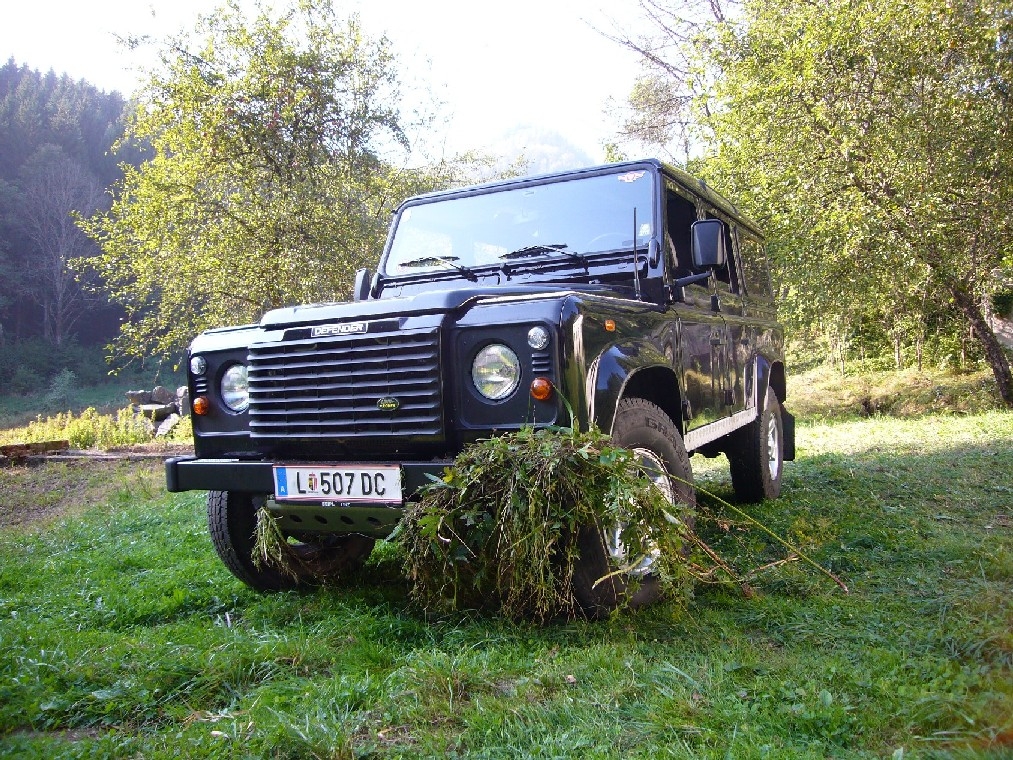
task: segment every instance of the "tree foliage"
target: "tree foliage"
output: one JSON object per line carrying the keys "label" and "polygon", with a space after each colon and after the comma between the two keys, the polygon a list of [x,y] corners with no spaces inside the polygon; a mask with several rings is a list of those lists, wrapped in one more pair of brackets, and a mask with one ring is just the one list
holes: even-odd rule
{"label": "tree foliage", "polygon": [[944,4],[923,0],[827,0],[818,4],[795,0],[746,0],[737,12],[701,28],[692,41],[694,64],[683,83],[694,95],[697,134],[705,156],[699,171],[732,193],[769,231],[776,274],[787,293],[786,314],[796,326],[816,334],[844,336],[872,320],[886,333],[910,342],[928,330],[958,323],[977,340],[1006,400],[1013,403],[1013,386],[1007,357],[987,323],[982,307],[993,280],[993,270],[1013,263],[1007,242],[1013,219],[1013,4],[1006,0],[957,0]]}
{"label": "tree foliage", "polygon": [[[103,203],[101,189],[119,177],[119,169],[109,149],[122,131],[123,98],[117,93],[105,93],[86,83],[53,73],[43,74],[10,60],[0,68],[0,342],[18,342],[40,336],[57,345],[73,337],[85,312],[90,315],[83,339],[108,340],[109,334],[100,334],[109,310],[87,298],[66,263],[72,258],[94,254],[98,250],[74,224],[73,214],[90,214]],[[123,160],[135,159],[127,153]]]}
{"label": "tree foliage", "polygon": [[327,0],[301,0],[277,16],[260,8],[254,20],[245,19],[236,1],[201,19],[194,33],[171,41],[143,91],[128,126],[127,141],[148,146],[153,156],[138,168],[128,168],[110,211],[89,220],[87,229],[102,245],[103,255],[93,262],[112,294],[129,312],[115,348],[127,356],[172,355],[204,328],[256,319],[266,309],[294,302],[341,299],[349,292],[355,268],[376,262],[393,204],[410,193],[446,179],[438,170],[425,174],[400,171],[382,157],[393,149],[408,149],[406,128],[398,111],[398,78],[388,40],[367,38],[355,17],[339,21]]}

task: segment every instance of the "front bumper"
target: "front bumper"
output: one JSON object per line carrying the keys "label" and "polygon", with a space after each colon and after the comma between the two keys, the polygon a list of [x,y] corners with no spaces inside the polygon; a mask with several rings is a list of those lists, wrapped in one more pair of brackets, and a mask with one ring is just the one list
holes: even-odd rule
{"label": "front bumper", "polygon": [[[393,531],[403,515],[404,507],[387,504],[358,503],[351,505],[297,504],[274,501],[273,461],[246,461],[235,459],[200,459],[190,456],[168,458],[165,463],[167,488],[170,492],[196,490],[245,492],[257,495],[254,504],[262,504],[278,521],[278,525],[287,535],[355,533],[384,539]],[[452,460],[398,463],[402,470],[402,493],[405,500],[410,500],[429,479],[427,475],[442,476],[444,468],[452,464]]]}
{"label": "front bumper", "polygon": [[[193,456],[171,457],[165,461],[167,491],[174,492],[197,490],[236,491],[257,494],[272,494],[274,490],[273,471],[274,461],[249,461],[234,459],[199,459]],[[402,474],[402,490],[406,499],[411,498],[421,486],[429,482],[428,475],[441,476],[444,469],[452,464],[451,459],[425,462],[401,462]]]}

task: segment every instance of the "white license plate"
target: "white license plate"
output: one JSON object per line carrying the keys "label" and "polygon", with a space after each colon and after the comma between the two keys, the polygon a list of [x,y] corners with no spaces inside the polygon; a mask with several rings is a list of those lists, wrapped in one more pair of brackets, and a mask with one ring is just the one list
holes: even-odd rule
{"label": "white license plate", "polygon": [[336,465],[276,465],[273,469],[275,485],[275,498],[280,501],[302,501],[342,503],[349,502],[358,502],[402,504],[401,468],[396,465]]}

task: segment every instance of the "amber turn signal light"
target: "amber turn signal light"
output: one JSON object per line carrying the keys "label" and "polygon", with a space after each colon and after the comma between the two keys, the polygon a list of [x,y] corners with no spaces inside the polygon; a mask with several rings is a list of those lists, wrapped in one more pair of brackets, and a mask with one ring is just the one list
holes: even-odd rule
{"label": "amber turn signal light", "polygon": [[534,399],[541,401],[546,401],[551,398],[553,391],[553,387],[551,381],[543,377],[538,377],[531,381],[530,394]]}
{"label": "amber turn signal light", "polygon": [[197,415],[202,416],[207,414],[210,408],[209,399],[205,396],[197,396],[192,403],[192,409],[194,414]]}
{"label": "amber turn signal light", "polygon": [[604,323],[604,327],[606,331],[611,332],[616,331],[616,324],[614,320],[610,319],[606,319]]}

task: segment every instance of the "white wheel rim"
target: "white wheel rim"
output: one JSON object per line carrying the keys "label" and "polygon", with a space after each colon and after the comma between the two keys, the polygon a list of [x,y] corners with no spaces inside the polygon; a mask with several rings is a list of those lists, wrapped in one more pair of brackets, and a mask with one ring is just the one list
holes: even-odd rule
{"label": "white wheel rim", "polygon": [[776,480],[778,476],[780,467],[779,445],[777,421],[772,414],[768,420],[767,433],[767,456],[769,473],[772,480]]}
{"label": "white wheel rim", "polygon": [[[675,505],[675,490],[662,460],[654,451],[642,448],[631,449],[640,466],[654,484],[671,504]],[[604,535],[606,548],[611,558],[618,564],[624,564],[627,560],[626,548],[621,540],[622,525],[616,525]],[[657,548],[650,548],[636,565],[628,571],[629,575],[639,577],[647,576],[660,553]]]}

